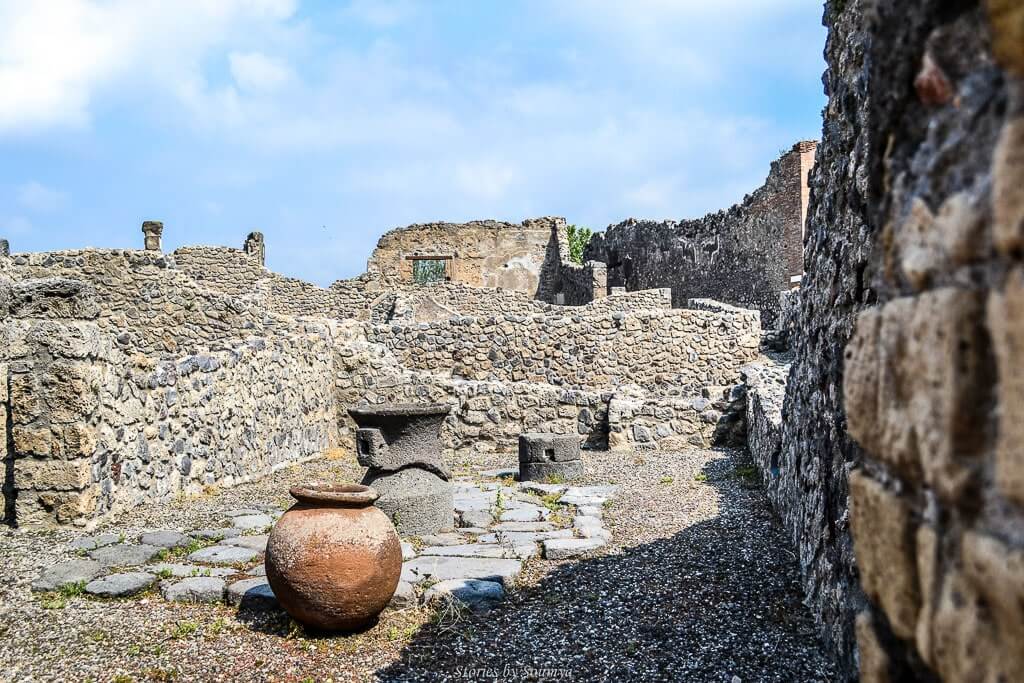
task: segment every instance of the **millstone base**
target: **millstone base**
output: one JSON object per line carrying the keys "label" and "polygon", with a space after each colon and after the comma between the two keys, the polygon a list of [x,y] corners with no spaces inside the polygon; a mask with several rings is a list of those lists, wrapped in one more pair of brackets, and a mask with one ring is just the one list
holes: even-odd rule
{"label": "millstone base", "polygon": [[520,481],[546,482],[553,479],[568,482],[583,475],[583,465],[581,460],[571,460],[569,461],[541,463],[533,462],[521,462],[519,468]]}
{"label": "millstone base", "polygon": [[370,469],[361,483],[374,488],[381,496],[374,504],[391,519],[400,535],[404,537],[429,535],[452,528],[454,524],[454,504],[451,484],[430,472],[413,467],[393,472]]}

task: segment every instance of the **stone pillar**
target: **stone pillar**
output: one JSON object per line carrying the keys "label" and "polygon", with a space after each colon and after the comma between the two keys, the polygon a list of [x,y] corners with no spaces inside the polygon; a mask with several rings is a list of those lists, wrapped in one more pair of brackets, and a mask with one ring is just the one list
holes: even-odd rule
{"label": "stone pillar", "polygon": [[142,225],[142,230],[145,237],[145,250],[150,251],[162,251],[162,244],[161,244],[163,228],[163,223],[159,221],[145,221]]}
{"label": "stone pillar", "polygon": [[4,258],[9,257],[10,253],[10,248],[8,239],[0,239],[0,257]]}
{"label": "stone pillar", "polygon": [[265,248],[264,237],[262,233],[258,231],[254,231],[248,235],[244,243],[243,249],[245,253],[257,259],[260,265],[265,265]]}

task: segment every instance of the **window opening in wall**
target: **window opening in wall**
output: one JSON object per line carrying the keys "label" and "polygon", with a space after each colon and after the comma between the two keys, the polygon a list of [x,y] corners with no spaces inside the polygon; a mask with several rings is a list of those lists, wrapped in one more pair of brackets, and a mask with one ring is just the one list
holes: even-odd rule
{"label": "window opening in wall", "polygon": [[447,259],[439,258],[417,258],[412,260],[412,278],[415,283],[422,284],[444,281],[448,279]]}

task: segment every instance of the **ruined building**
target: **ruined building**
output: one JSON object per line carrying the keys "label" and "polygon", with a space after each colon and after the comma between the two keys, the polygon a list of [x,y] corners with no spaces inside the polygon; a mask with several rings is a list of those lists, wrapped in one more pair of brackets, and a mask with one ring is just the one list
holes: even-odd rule
{"label": "ruined building", "polygon": [[[364,274],[323,288],[267,270],[262,235],[252,233],[241,248],[188,247],[164,254],[160,222],[143,223],[143,249],[13,253],[0,243],[0,390],[5,519],[16,526],[93,525],[114,511],[214,485],[230,486],[317,455],[352,438],[346,406],[392,402],[445,403],[452,409],[441,433],[446,457],[470,461],[476,453],[512,452],[520,433],[574,434],[586,448],[633,451],[683,450],[738,438],[744,442],[799,560],[805,599],[846,680],[1024,681],[1024,159],[1024,8],[1008,0],[906,3],[895,0],[832,0],[826,4],[827,105],[821,142],[800,142],[773,165],[765,185],[728,210],[685,222],[627,220],[594,237],[581,265],[569,261],[564,219],[414,225],[382,236]],[[762,326],[786,331],[789,354],[762,354]]]}

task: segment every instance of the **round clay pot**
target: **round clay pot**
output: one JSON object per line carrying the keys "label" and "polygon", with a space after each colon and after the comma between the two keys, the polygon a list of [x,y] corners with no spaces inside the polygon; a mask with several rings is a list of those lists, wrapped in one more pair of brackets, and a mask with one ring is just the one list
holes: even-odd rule
{"label": "round clay pot", "polygon": [[298,501],[277,522],[270,533],[265,560],[267,579],[277,599],[292,617],[306,625],[325,630],[353,630],[369,624],[387,606],[397,587],[401,573],[402,555],[399,538],[391,522],[385,514],[372,504],[379,496],[371,487],[354,484],[331,484],[316,482],[291,488],[290,493]]}

